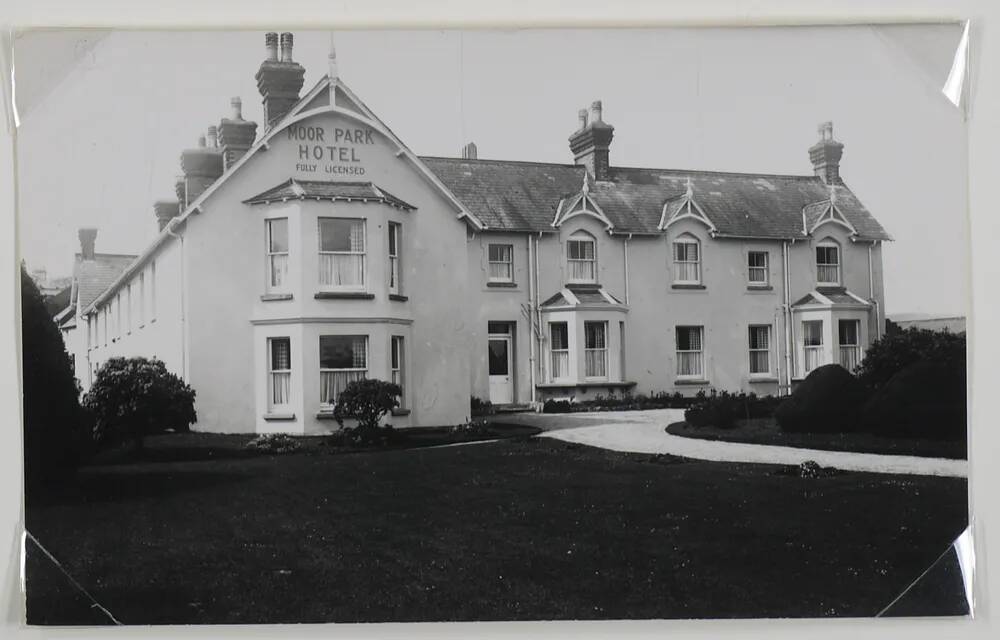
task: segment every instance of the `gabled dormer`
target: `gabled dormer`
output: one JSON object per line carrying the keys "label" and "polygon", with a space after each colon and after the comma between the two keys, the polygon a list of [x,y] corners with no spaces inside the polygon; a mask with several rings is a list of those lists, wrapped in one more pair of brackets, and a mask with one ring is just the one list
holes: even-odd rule
{"label": "gabled dormer", "polygon": [[658,227],[661,230],[666,230],[674,223],[684,220],[693,220],[706,226],[711,233],[715,233],[717,229],[715,225],[695,199],[691,179],[687,178],[686,189],[683,194],[668,199],[664,202]]}

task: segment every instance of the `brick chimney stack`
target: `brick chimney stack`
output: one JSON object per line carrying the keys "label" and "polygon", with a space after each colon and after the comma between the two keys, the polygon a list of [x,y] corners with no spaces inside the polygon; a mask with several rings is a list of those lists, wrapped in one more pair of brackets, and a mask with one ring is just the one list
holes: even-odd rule
{"label": "brick chimney stack", "polygon": [[249,151],[255,139],[257,126],[255,122],[244,120],[242,114],[242,103],[240,97],[233,97],[230,102],[231,108],[230,118],[223,118],[218,127],[218,143],[223,155],[223,167],[225,171]]}
{"label": "brick chimney stack", "polygon": [[175,200],[158,200],[154,202],[153,207],[159,230],[162,231],[169,222],[180,213],[179,201]]}
{"label": "brick chimney stack", "polygon": [[844,145],[833,138],[833,122],[824,122],[819,125],[818,129],[820,140],[809,149],[809,155],[814,168],[815,175],[823,180],[827,185],[838,185],[843,183],[840,174],[840,161],[842,157]]}
{"label": "brick chimney stack", "polygon": [[280,35],[280,60],[278,49],[278,34],[270,32],[265,35],[267,57],[260,67],[256,75],[257,85],[263,99],[265,127],[270,128],[278,120],[285,115],[298,100],[304,80],[305,69],[293,60],[293,34],[287,32]]}
{"label": "brick chimney stack", "polygon": [[78,230],[78,236],[80,243],[81,251],[81,255],[84,260],[95,260],[95,246],[98,229],[94,227],[83,227]]}
{"label": "brick chimney stack", "polygon": [[477,147],[474,142],[470,142],[462,147],[462,158],[474,160],[478,158],[478,154]]}
{"label": "brick chimney stack", "polygon": [[570,146],[576,164],[585,166],[590,174],[598,181],[605,181],[610,180],[609,148],[613,139],[614,127],[603,121],[603,109],[601,101],[594,101],[591,106],[589,117],[587,111],[582,109],[579,113],[580,128],[569,137]]}
{"label": "brick chimney stack", "polygon": [[[214,146],[206,146],[206,136],[199,136],[198,147],[184,150],[181,155],[181,167],[183,174],[178,180],[175,187],[182,208],[186,208],[204,192],[223,172],[223,162],[221,150]],[[209,129],[209,137],[214,136],[214,126]]]}

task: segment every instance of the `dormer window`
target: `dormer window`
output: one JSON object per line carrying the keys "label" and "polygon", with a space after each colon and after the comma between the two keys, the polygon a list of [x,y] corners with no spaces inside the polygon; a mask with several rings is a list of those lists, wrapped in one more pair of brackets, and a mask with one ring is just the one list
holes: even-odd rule
{"label": "dormer window", "polygon": [[824,241],[816,246],[817,283],[820,285],[831,285],[836,286],[840,284],[840,261],[839,246],[832,241]]}
{"label": "dormer window", "polygon": [[700,243],[695,237],[686,234],[677,238],[673,244],[674,268],[674,284],[695,285],[701,284],[701,266]]}
{"label": "dormer window", "polygon": [[581,283],[591,283],[596,282],[596,242],[592,235],[582,231],[576,231],[567,241],[568,282]]}

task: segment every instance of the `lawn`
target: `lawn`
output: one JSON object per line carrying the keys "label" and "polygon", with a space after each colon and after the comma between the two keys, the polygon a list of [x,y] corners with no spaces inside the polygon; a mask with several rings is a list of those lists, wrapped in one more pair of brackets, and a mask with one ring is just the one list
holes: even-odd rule
{"label": "lawn", "polygon": [[[875,615],[932,563],[966,526],[966,483],[963,479],[847,473],[814,479],[782,475],[776,467],[693,461],[670,457],[617,453],[541,438],[522,438],[465,446],[330,455],[319,446],[289,455],[247,457],[225,437],[204,436],[212,455],[197,455],[199,435],[174,440],[168,436],[150,441],[151,458],[145,462],[109,461],[82,469],[73,488],[45,500],[28,501],[27,528],[104,607],[125,624],[580,619]],[[56,624],[94,624],[100,617],[32,545],[27,548],[28,622]],[[933,598],[926,614],[957,613],[955,606]],[[185,453],[169,452],[176,442]]]}
{"label": "lawn", "polygon": [[774,418],[759,418],[739,421],[733,429],[724,429],[713,427],[695,427],[683,421],[669,425],[666,430],[673,435],[699,439],[805,448],[824,450],[956,459],[967,459],[966,442],[912,438],[892,438],[863,433],[787,433],[781,430]]}

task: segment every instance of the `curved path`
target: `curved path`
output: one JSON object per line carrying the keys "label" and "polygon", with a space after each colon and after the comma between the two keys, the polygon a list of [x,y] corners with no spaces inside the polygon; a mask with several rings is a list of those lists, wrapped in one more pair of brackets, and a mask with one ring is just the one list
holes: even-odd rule
{"label": "curved path", "polygon": [[664,429],[671,423],[683,420],[683,409],[661,409],[660,410],[563,414],[509,414],[495,417],[496,422],[514,422],[536,426],[545,430],[539,436],[624,452],[655,454],[668,454],[709,461],[797,465],[810,459],[822,466],[851,471],[883,473],[967,477],[969,464],[964,460],[832,451],[694,439],[668,434]]}

